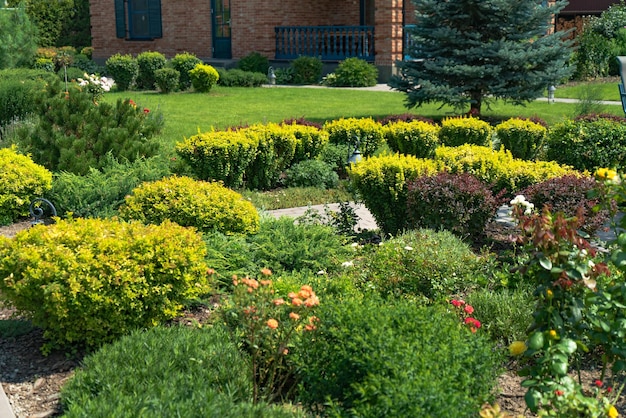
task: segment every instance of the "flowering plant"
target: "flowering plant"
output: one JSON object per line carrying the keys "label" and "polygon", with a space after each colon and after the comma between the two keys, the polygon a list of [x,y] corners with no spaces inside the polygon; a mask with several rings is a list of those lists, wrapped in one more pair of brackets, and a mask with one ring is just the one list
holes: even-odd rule
{"label": "flowering plant", "polygon": [[471,316],[474,312],[474,308],[462,300],[453,299],[450,303],[454,306],[459,313],[461,317],[464,324],[467,325],[471,332],[474,333],[482,326],[481,322]]}
{"label": "flowering plant", "polygon": [[113,79],[110,78],[97,76],[98,75],[84,73],[84,78],[78,78],[77,81],[79,86],[84,88],[87,92],[91,94],[95,103],[103,96],[104,92],[108,92],[112,88],[115,83]]}

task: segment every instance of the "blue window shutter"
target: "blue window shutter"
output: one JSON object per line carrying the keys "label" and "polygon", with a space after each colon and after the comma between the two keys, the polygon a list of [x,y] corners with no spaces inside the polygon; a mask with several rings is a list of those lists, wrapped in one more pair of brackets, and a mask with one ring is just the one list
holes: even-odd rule
{"label": "blue window shutter", "polygon": [[126,25],[125,8],[125,4],[124,0],[115,0],[115,11],[116,33],[117,38],[126,38]]}
{"label": "blue window shutter", "polygon": [[148,14],[150,29],[150,38],[162,38],[162,33],[161,10],[161,0],[148,0]]}

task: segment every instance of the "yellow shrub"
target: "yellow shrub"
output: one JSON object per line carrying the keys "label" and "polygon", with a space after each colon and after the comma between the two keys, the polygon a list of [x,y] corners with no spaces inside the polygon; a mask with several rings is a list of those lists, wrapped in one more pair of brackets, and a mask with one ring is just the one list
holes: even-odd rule
{"label": "yellow shrub", "polygon": [[348,145],[353,149],[358,145],[360,151],[365,157],[372,156],[379,147],[384,144],[384,130],[381,124],[375,121],[371,118],[343,118],[324,123],[323,129],[328,132],[330,144]]}
{"label": "yellow shrub", "polygon": [[438,126],[422,121],[415,120],[410,122],[400,121],[390,123],[385,126],[385,135],[387,143],[392,151],[415,156],[421,158],[430,158],[434,155],[434,151],[439,144],[439,139],[438,137],[440,128]]}
{"label": "yellow shrub", "polygon": [[489,146],[491,142],[492,127],[487,122],[471,117],[457,117],[444,119],[441,124],[441,128],[439,132],[439,137],[441,144],[448,146],[459,146],[465,144],[471,144],[485,146]]}
{"label": "yellow shrub", "polygon": [[501,145],[506,149],[510,151],[514,157],[529,160],[535,159],[540,151],[541,151],[547,136],[547,129],[541,125],[528,120],[516,118],[512,118],[499,124],[495,128],[496,136]]}

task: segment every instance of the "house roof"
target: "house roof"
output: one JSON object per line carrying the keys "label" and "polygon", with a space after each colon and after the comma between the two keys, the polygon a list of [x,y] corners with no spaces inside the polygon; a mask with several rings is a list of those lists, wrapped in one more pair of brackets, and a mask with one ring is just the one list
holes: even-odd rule
{"label": "house roof", "polygon": [[604,11],[608,9],[608,7],[614,4],[618,4],[620,0],[569,0],[569,4],[563,8],[560,14],[599,14]]}

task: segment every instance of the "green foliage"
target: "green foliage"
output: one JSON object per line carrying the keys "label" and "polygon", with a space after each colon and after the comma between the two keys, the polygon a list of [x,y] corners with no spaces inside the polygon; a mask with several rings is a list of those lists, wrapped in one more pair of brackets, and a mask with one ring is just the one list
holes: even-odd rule
{"label": "green foliage", "polygon": [[558,13],[564,6],[564,2],[549,3],[539,8],[535,0],[504,0],[493,2],[484,2],[460,0],[445,1],[431,0],[413,0],[418,24],[409,31],[413,42],[408,52],[412,57],[426,59],[427,66],[420,60],[398,62],[400,73],[389,82],[392,87],[406,93],[407,107],[421,106],[426,103],[441,103],[460,108],[470,105],[470,114],[480,115],[482,103],[498,97],[517,104],[528,102],[542,96],[546,87],[569,77],[571,70],[568,66],[571,42],[565,40],[562,32],[550,33],[552,16]]}
{"label": "green foliage", "polygon": [[300,56],[292,61],[290,65],[293,70],[293,83],[298,84],[317,84],[321,78],[323,65],[321,59],[317,57],[305,56]]}
{"label": "green foliage", "polygon": [[138,67],[138,73],[136,81],[137,87],[138,89],[147,90],[151,90],[155,88],[156,78],[156,71],[165,67],[167,63],[166,57],[161,52],[145,51],[137,55],[136,59]]}
{"label": "green foliage", "polygon": [[603,35],[596,32],[590,29],[585,29],[581,35],[577,37],[578,47],[574,56],[574,61],[576,70],[574,76],[577,79],[582,80],[590,78],[603,77],[609,75],[610,61],[615,58],[611,52],[611,41]]}
{"label": "green foliage", "polygon": [[173,221],[185,227],[190,226],[197,228],[201,232],[214,231],[230,234],[242,233],[246,234],[258,232],[259,224],[259,216],[254,206],[238,193],[226,188],[220,183],[211,183],[194,180],[188,177],[179,177],[175,176],[153,182],[145,183],[134,189],[131,195],[126,197],[125,203],[120,209],[120,218],[138,220],[145,223],[158,224],[167,220]]}
{"label": "green foliage", "polygon": [[60,217],[70,213],[75,217],[110,217],[116,215],[119,207],[124,201],[125,197],[131,193],[132,189],[144,182],[157,180],[169,174],[168,168],[157,158],[135,160],[134,162],[119,162],[108,155],[105,164],[100,170],[90,168],[88,173],[82,175],[66,172],[56,173],[52,185],[52,189],[45,195],[55,206]]}
{"label": "green foliage", "polygon": [[534,160],[543,149],[547,134],[547,129],[539,124],[526,119],[512,118],[497,125],[495,129],[497,140],[504,148],[510,151],[513,157],[528,160]]}
{"label": "green foliage", "polygon": [[138,61],[129,54],[123,55],[118,53],[108,58],[105,63],[107,73],[115,80],[118,90],[123,91],[129,90],[135,82],[139,73]]}
{"label": "green foliage", "polygon": [[332,167],[320,160],[306,160],[293,165],[285,173],[284,184],[288,187],[311,187],[334,188],[338,185],[339,177]]}
{"label": "green foliage", "polygon": [[45,78],[50,76],[44,71],[38,70],[21,70],[18,72],[5,70],[0,72],[0,127],[4,126],[14,121],[23,119],[35,110],[35,96],[38,90],[42,89],[45,82]]}
{"label": "green foliage", "polygon": [[357,147],[364,157],[372,156],[384,143],[385,139],[385,131],[382,126],[371,118],[339,118],[341,119],[329,121],[324,124],[323,129],[329,134],[329,142],[333,144],[350,145],[352,151]]}
{"label": "green foliage", "polygon": [[217,82],[219,78],[219,75],[215,68],[209,65],[203,64],[197,64],[189,73],[192,85],[195,91],[203,93],[208,93],[211,89]]}
{"label": "green foliage", "polygon": [[25,335],[31,332],[35,329],[32,324],[28,321],[21,320],[17,319],[5,319],[0,321],[0,338],[7,339],[12,339],[20,336]]}
{"label": "green foliage", "polygon": [[341,178],[345,175],[349,157],[350,157],[355,149],[347,144],[334,144],[328,143],[321,151],[318,158],[323,161],[336,170]]}
{"label": "green foliage", "polygon": [[481,404],[490,398],[491,391],[496,383],[498,360],[486,338],[471,333],[460,325],[456,317],[437,307],[418,307],[414,303],[400,300],[392,304],[374,299],[323,300],[319,312],[320,323],[316,340],[306,343],[307,349],[298,354],[299,376],[302,381],[301,398],[310,408],[319,410],[319,405],[325,405],[325,413],[331,416],[388,417],[438,417],[449,416],[451,410],[458,417],[474,417]]}
{"label": "green foliage", "polygon": [[486,223],[495,216],[499,203],[494,197],[488,187],[471,174],[467,173],[451,174],[444,171],[431,176],[422,176],[408,183],[407,210],[409,228],[428,228],[436,230],[445,229],[462,238],[474,241],[484,238]]}
{"label": "green foliage", "polygon": [[240,69],[234,69],[226,70],[218,69],[219,76],[218,85],[226,87],[258,87],[268,82],[266,75],[258,72],[245,71]]}
{"label": "green foliage", "polygon": [[82,366],[62,390],[61,399],[66,417],[76,417],[139,416],[147,414],[151,416],[220,417],[295,417],[303,414],[290,413],[278,406],[271,406],[265,403],[252,404],[252,386],[248,374],[249,360],[239,352],[237,346],[222,327],[214,326],[203,330],[180,327],[159,327],[144,331],[137,331],[107,346],[85,358]]}
{"label": "green foliage", "polygon": [[340,62],[334,73],[334,77],[332,82],[332,86],[339,87],[365,87],[376,86],[378,79],[378,69],[373,65],[361,59],[354,57],[356,58],[348,58]]}
{"label": "green foliage", "polygon": [[50,72],[54,72],[55,66],[53,61],[51,58],[37,57],[34,62],[33,67],[35,69],[42,70]]}
{"label": "green foliage", "polygon": [[208,292],[207,268],[202,261],[205,251],[201,237],[193,231],[169,222],[158,225],[144,226],[138,223],[123,223],[115,220],[77,219],[60,221],[49,226],[39,225],[21,232],[13,239],[0,239],[0,274],[7,279],[0,282],[0,290],[9,303],[36,325],[44,329],[44,337],[49,340],[42,348],[45,353],[53,347],[76,345],[94,347],[113,340],[137,328],[154,326],[177,315],[186,300]]}
{"label": "green foliage", "polygon": [[276,68],[275,72],[276,80],[276,84],[285,85],[294,84],[294,71],[293,67],[285,67],[283,68]]}
{"label": "green foliage", "polygon": [[180,75],[179,80],[179,88],[182,92],[188,90],[191,86],[191,80],[189,72],[198,64],[203,62],[193,54],[185,52],[177,54],[170,60],[170,64],[175,70],[179,71]]}
{"label": "green foliage", "polygon": [[415,120],[410,122],[404,121],[396,121],[385,125],[385,136],[387,144],[392,151],[404,154],[412,155],[419,158],[432,158],[434,155],[434,151],[439,144],[439,126],[422,121]]}
{"label": "green foliage", "polygon": [[269,67],[269,59],[258,52],[252,52],[247,55],[241,58],[237,63],[237,68],[243,71],[260,73],[264,75],[267,75]]}
{"label": "green foliage", "polygon": [[327,132],[314,126],[309,126],[297,123],[288,124],[282,123],[282,128],[292,133],[296,139],[296,147],[292,162],[295,163],[318,157],[326,147],[329,141],[329,137]]}
{"label": "green foliage", "polygon": [[429,175],[439,171],[437,163],[431,160],[396,154],[367,158],[349,167],[349,173],[352,185],[376,220],[377,224],[384,233],[394,234],[406,228],[406,206],[408,189],[407,183],[422,175]]}
{"label": "green foliage", "polygon": [[155,155],[158,151],[158,144],[153,137],[162,129],[163,121],[158,113],[139,108],[130,100],[118,100],[115,106],[105,102],[97,104],[92,101],[92,95],[72,85],[66,95],[58,82],[48,86],[46,93],[38,100],[37,107],[40,117],[32,129],[25,127],[18,131],[20,145],[32,154],[34,161],[54,171],[66,171],[78,174],[86,174],[90,168],[101,169],[105,164],[108,154],[119,160],[125,159],[131,162],[139,158]]}
{"label": "green foliage", "polygon": [[74,16],[75,12],[74,7],[74,2],[70,0],[64,0],[60,1],[48,0],[39,1],[29,0],[22,3],[17,0],[11,0],[9,4],[14,5],[21,4],[25,6],[29,18],[37,28],[38,31],[39,45],[44,46],[56,46],[65,25],[66,27]]}
{"label": "green foliage", "polygon": [[23,67],[28,67],[34,59],[37,46],[37,28],[28,15],[23,5],[19,5],[16,9],[13,10],[0,7],[0,69]]}
{"label": "green foliage", "polygon": [[177,90],[179,86],[180,75],[179,71],[172,68],[161,68],[156,70],[154,74],[155,78],[155,83],[159,90],[163,93],[169,93]]}
{"label": "green foliage", "polygon": [[452,147],[468,144],[483,146],[491,146],[491,126],[486,122],[476,118],[471,117],[463,118],[446,118],[441,123],[441,128],[439,131],[439,140],[444,145]]}
{"label": "green foliage", "polygon": [[340,181],[338,188],[329,190],[316,187],[309,187],[303,188],[297,187],[276,189],[268,191],[259,191],[243,190],[240,192],[258,208],[268,210],[298,207],[354,200],[354,195],[349,191],[345,181]]}
{"label": "green foliage", "polygon": [[573,121],[569,120],[554,125],[550,130],[548,136],[548,147],[546,157],[562,164],[570,165],[579,170],[586,170],[593,171],[599,167],[622,168],[626,157],[626,126],[622,123],[599,117],[600,118],[586,119]]}
{"label": "green foliage", "polygon": [[30,157],[18,154],[15,148],[5,148],[0,150],[0,225],[4,225],[9,224],[21,217],[27,216],[29,212],[29,206],[32,200],[42,196],[44,192],[50,189],[52,181],[52,174],[44,168],[34,163]]}

